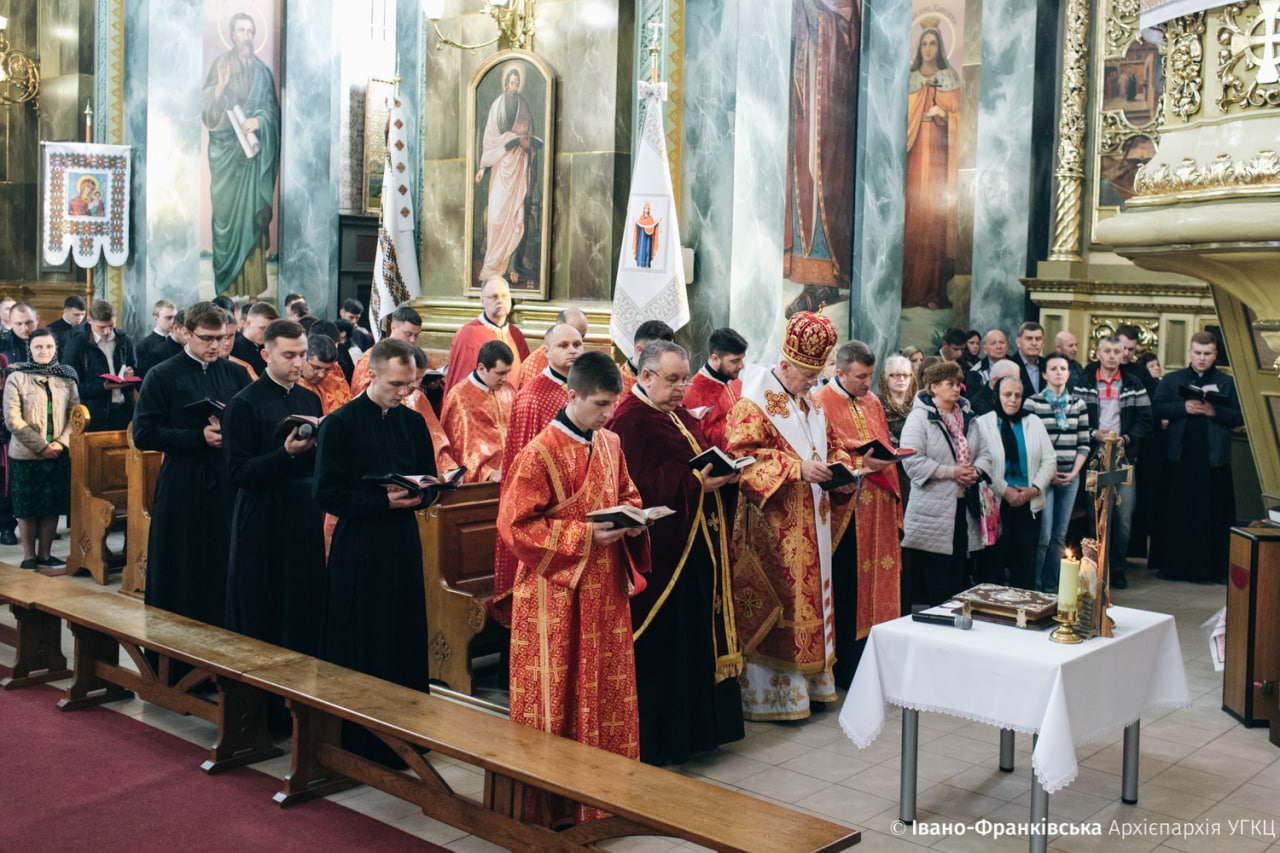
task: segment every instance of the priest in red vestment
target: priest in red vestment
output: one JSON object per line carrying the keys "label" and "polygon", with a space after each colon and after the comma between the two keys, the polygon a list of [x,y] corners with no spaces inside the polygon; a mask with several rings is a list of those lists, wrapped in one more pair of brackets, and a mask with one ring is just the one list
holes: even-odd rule
{"label": "priest in red vestment", "polygon": [[307,355],[302,365],[301,376],[298,381],[299,385],[317,394],[320,398],[323,414],[327,415],[351,400],[351,391],[337,363],[338,357],[336,345],[332,339],[325,335],[317,334],[307,337]]}
{"label": "priest in red vestment", "polygon": [[[649,538],[645,528],[615,529],[611,523],[591,522],[586,513],[619,505],[641,506],[641,497],[630,478],[617,436],[602,428],[612,414],[622,384],[617,368],[604,353],[587,353],[570,369],[568,399],[563,409],[516,456],[506,474],[498,515],[498,532],[519,561],[512,597],[510,719],[519,723],[635,759],[639,757],[639,729],[629,596],[643,588],[649,565]],[[555,826],[601,818],[600,811],[531,792],[526,798],[526,818]]]}
{"label": "priest in red vestment", "polygon": [[843,446],[858,467],[866,472],[855,498],[856,520],[840,541],[833,558],[833,592],[835,599],[836,661],[834,672],[837,687],[849,688],[868,633],[873,625],[901,616],[900,589],[902,562],[899,540],[902,523],[902,506],[896,461],[857,454],[857,449],[876,439],[886,447],[893,447],[883,406],[870,390],[876,355],[861,341],[848,341],[836,351],[836,375],[815,396]]}
{"label": "priest in red vestment", "polygon": [[667,323],[657,320],[649,320],[641,323],[633,336],[635,351],[633,356],[629,356],[620,368],[624,386],[624,394],[629,393],[636,381],[638,375],[636,365],[645,347],[650,341],[659,340],[670,342],[674,342],[674,331]]}
{"label": "priest in red vestment", "polygon": [[809,391],[814,386],[837,339],[836,327],[827,317],[799,311],[788,320],[778,365],[748,371],[743,380],[743,396],[730,413],[727,425],[729,456],[752,456],[756,461],[741,472],[737,515],[733,532],[735,557],[741,561],[748,547],[762,568],[771,603],[775,597],[781,609],[759,607],[760,590],[743,587],[735,570],[735,606],[746,655],[742,685],[744,714],[748,720],[791,720],[809,717],[813,704],[836,700],[832,667],[835,656],[835,628],[832,586],[832,554],[851,518],[853,484],[826,491],[822,486],[833,478],[828,466],[838,462],[852,469],[852,462]]}
{"label": "priest in red vestment", "polygon": [[743,661],[735,629],[728,546],[728,529],[720,489],[737,481],[737,473],[712,477],[710,465],[695,471],[688,462],[710,446],[698,423],[681,404],[689,374],[688,354],[676,343],[651,341],[640,357],[638,384],[621,400],[608,427],[618,435],[627,465],[646,507],[667,506],[676,512],[650,526],[652,568],[645,590],[631,600],[639,704],[641,761],[657,765],[685,763],[694,754],[745,737],[739,681]]}
{"label": "priest in red vestment", "polygon": [[[417,311],[406,304],[402,304],[391,313],[388,338],[399,339],[417,347],[422,328],[422,320]],[[356,363],[352,374],[350,387],[353,396],[357,396],[366,389],[370,381],[368,364],[371,350],[364,352]]]}
{"label": "priest in red vestment", "polygon": [[744,366],[748,344],[744,337],[730,327],[713,330],[708,341],[709,354],[705,364],[694,376],[684,396],[684,406],[694,411],[707,406],[708,410],[699,420],[703,431],[708,439],[722,450],[726,449],[725,431],[728,414],[739,398],[742,384],[738,377]]}
{"label": "priest in red vestment", "polygon": [[[509,471],[516,455],[549,424],[568,399],[567,375],[573,364],[582,353],[583,341],[576,329],[566,324],[559,324],[549,328],[544,339],[548,354],[548,367],[518,392],[513,403],[501,470]],[[490,612],[499,623],[509,627],[511,623],[511,591],[516,572],[517,559],[500,536],[495,543],[494,571],[495,575],[494,595],[489,604]],[[510,483],[503,476],[500,491],[505,494]]]}
{"label": "priest in red vestment", "polygon": [[500,480],[510,412],[515,393],[508,380],[512,370],[513,353],[505,343],[496,340],[487,342],[480,348],[475,368],[464,380],[449,391],[445,397],[441,421],[457,460],[466,467],[463,483],[479,483]]}
{"label": "priest in red vestment", "polygon": [[454,335],[448,356],[444,389],[445,394],[470,374],[475,366],[479,350],[487,342],[497,340],[507,344],[514,353],[513,376],[517,390],[519,386],[519,370],[522,359],[529,357],[529,347],[521,331],[508,320],[512,305],[508,281],[500,277],[487,280],[481,290],[482,311],[480,316],[463,325]]}
{"label": "priest in red vestment", "polygon": [[[525,385],[546,368],[548,363],[546,345],[544,344],[531,352],[527,358],[521,361],[514,384],[517,390]],[[575,308],[566,308],[559,312],[554,324],[566,323],[574,327],[585,341],[588,331],[589,322],[587,316],[582,310]]]}

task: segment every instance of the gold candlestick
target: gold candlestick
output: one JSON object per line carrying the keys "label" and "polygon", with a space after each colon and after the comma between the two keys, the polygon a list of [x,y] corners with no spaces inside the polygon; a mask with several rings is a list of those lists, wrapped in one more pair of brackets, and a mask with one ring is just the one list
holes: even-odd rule
{"label": "gold candlestick", "polygon": [[1076,618],[1076,611],[1060,611],[1054,615],[1054,619],[1060,626],[1052,631],[1049,638],[1054,642],[1064,644],[1077,644],[1083,641],[1082,637],[1075,632],[1074,625]]}

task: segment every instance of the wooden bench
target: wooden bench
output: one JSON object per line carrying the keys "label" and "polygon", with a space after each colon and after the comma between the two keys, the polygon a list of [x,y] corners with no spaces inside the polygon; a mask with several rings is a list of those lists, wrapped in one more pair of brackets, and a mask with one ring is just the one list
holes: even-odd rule
{"label": "wooden bench", "polygon": [[[285,805],[328,794],[348,779],[357,780],[420,806],[425,814],[512,850],[584,850],[586,845],[612,838],[635,835],[669,835],[719,850],[770,853],[783,850],[835,851],[858,843],[860,832],[810,815],[533,729],[441,697],[428,695],[309,657],[246,671],[246,682],[288,700],[294,719],[292,767],[276,800]],[[612,816],[558,832],[522,820],[525,789],[538,789],[604,810]],[[341,748],[341,723],[353,723],[375,734],[409,765],[410,773],[398,772]],[[423,756],[428,749],[482,769],[485,775],[483,802],[456,794]]]}
{"label": "wooden bench", "polygon": [[417,512],[421,543],[429,639],[429,672],[431,679],[468,696],[472,693],[471,642],[490,623],[485,605],[493,593],[493,561],[499,493],[499,483],[466,484],[455,490],[444,491],[438,501],[429,508]]}
{"label": "wooden bench", "polygon": [[139,450],[134,443],[131,424],[127,432],[128,449],[125,462],[127,486],[126,558],[121,580],[120,592],[140,598],[145,594],[149,534],[151,523],[151,512],[156,482],[163,459],[163,452]]}
{"label": "wooden bench", "polygon": [[16,626],[0,625],[0,641],[16,650],[11,676],[0,682],[5,690],[66,678],[72,674],[61,648],[61,620],[34,607],[36,602],[63,596],[93,594],[72,584],[5,564],[0,564],[0,602],[9,604],[16,621]]}
{"label": "wooden bench", "polygon": [[88,432],[89,410],[82,405],[74,408],[70,415],[72,429],[69,451],[71,457],[70,551],[67,563],[67,573],[72,574],[86,568],[99,584],[106,585],[109,570],[123,564],[125,555],[108,550],[106,543],[108,533],[121,529],[127,514],[128,490],[125,461],[128,445],[125,430]]}
{"label": "wooden bench", "polygon": [[[216,725],[219,733],[202,768],[211,773],[281,755],[281,750],[273,746],[267,728],[267,698],[264,693],[244,683],[245,670],[296,660],[304,655],[150,606],[126,596],[93,593],[81,596],[40,598],[33,603],[40,610],[66,621],[75,639],[72,682],[57,707],[68,711],[136,696],[179,713],[197,716]],[[138,671],[120,666],[119,650],[123,649]],[[190,667],[179,676],[175,663]]]}

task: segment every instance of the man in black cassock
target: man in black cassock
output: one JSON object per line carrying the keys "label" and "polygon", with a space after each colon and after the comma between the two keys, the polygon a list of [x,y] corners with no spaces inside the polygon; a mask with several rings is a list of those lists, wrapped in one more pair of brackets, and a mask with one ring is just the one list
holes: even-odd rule
{"label": "man in black cassock", "polygon": [[233,493],[222,451],[222,436],[219,418],[187,406],[207,398],[225,404],[251,382],[244,368],[216,356],[226,328],[226,312],[209,302],[200,302],[185,311],[188,340],[183,353],[153,367],[144,380],[135,410],[133,426],[135,444],[139,449],[163,451],[164,459],[155,487],[149,543],[145,602],[213,625],[224,625],[227,563]]}
{"label": "man in black cassock", "polygon": [[436,474],[432,443],[422,416],[400,403],[416,389],[413,346],[401,340],[385,339],[370,351],[371,382],[367,390],[323,419],[318,438],[313,495],[322,510],[338,517],[329,552],[327,621],[320,655],[331,662],[425,692],[428,684],[427,629],[420,539],[413,511],[424,503],[424,495],[363,480],[367,476]]}
{"label": "man in black cassock", "polygon": [[279,318],[279,314],[269,302],[255,302],[249,308],[243,331],[236,333],[231,355],[245,362],[260,376],[265,369],[265,361],[261,355],[266,327]]}
{"label": "man in black cassock", "polygon": [[137,375],[143,379],[149,368],[175,354],[180,348],[170,336],[177,320],[177,310],[173,302],[162,298],[153,305],[153,330],[140,341],[136,343],[135,350],[137,357]]}
{"label": "man in black cassock", "polygon": [[[1157,386],[1153,403],[1153,416],[1156,423],[1167,422],[1164,446],[1167,469],[1161,522],[1170,535],[1178,535],[1176,547],[1167,543],[1160,551],[1159,569],[1161,578],[1202,582],[1227,582],[1230,528],[1236,521],[1231,462],[1231,431],[1244,422],[1232,377],[1215,368],[1218,341],[1210,331],[1193,334],[1189,350],[1189,367],[1168,374]],[[1178,390],[1187,385],[1217,395],[1212,401],[1188,399]]]}
{"label": "man in black cassock", "polygon": [[687,462],[711,446],[697,420],[681,405],[690,370],[687,352],[675,343],[651,340],[638,358],[636,385],[624,393],[607,428],[618,434],[628,470],[647,507],[667,506],[676,512],[650,526],[652,565],[646,588],[631,600],[637,679],[641,761],[652,764],[684,763],[693,755],[745,737],[739,679],[743,661],[735,634],[726,628],[726,611],[732,608],[728,558],[728,524],[718,489],[737,480],[737,475],[711,477],[710,466],[697,472]]}
{"label": "man in black cassock", "polygon": [[282,438],[276,428],[290,415],[323,416],[319,396],[297,383],[307,351],[307,340],[303,327],[292,321],[276,320],[265,329],[266,369],[261,377],[231,400],[222,417],[224,447],[232,485],[236,488],[227,579],[226,620],[229,629],[310,655],[318,655],[324,624],[325,563],[323,540],[323,514],[312,497],[315,437],[300,438],[297,424]]}

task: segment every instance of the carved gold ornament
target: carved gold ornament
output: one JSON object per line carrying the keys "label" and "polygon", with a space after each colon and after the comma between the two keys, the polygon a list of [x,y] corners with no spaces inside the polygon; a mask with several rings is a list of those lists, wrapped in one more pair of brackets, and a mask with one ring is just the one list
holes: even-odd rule
{"label": "carved gold ornament", "polygon": [[[1220,94],[1216,104],[1226,114],[1233,106],[1242,109],[1280,106],[1280,0],[1261,0],[1261,2],[1238,2],[1222,8],[1218,14],[1221,25],[1217,32]],[[1246,16],[1246,9],[1254,13]]]}
{"label": "carved gold ornament", "polygon": [[1062,68],[1063,77],[1058,120],[1059,141],[1055,173],[1056,191],[1053,242],[1049,260],[1080,261],[1084,141],[1087,124],[1084,108],[1087,94],[1088,60],[1089,3],[1085,0],[1069,0],[1065,14],[1065,34]]}
{"label": "carved gold ornament", "polygon": [[1202,165],[1192,158],[1185,158],[1177,165],[1148,163],[1138,171],[1135,182],[1137,196],[1129,204],[1156,203],[1169,200],[1169,196],[1183,197],[1189,195],[1204,197],[1261,193],[1273,193],[1280,189],[1280,156],[1272,149],[1263,149],[1247,160],[1235,161],[1229,154],[1220,153],[1209,163]]}
{"label": "carved gold ornament", "polygon": [[1165,83],[1165,94],[1168,112],[1185,122],[1200,111],[1201,103],[1203,48],[1201,37],[1205,32],[1203,12],[1174,19],[1166,24],[1165,35],[1167,45]]}

